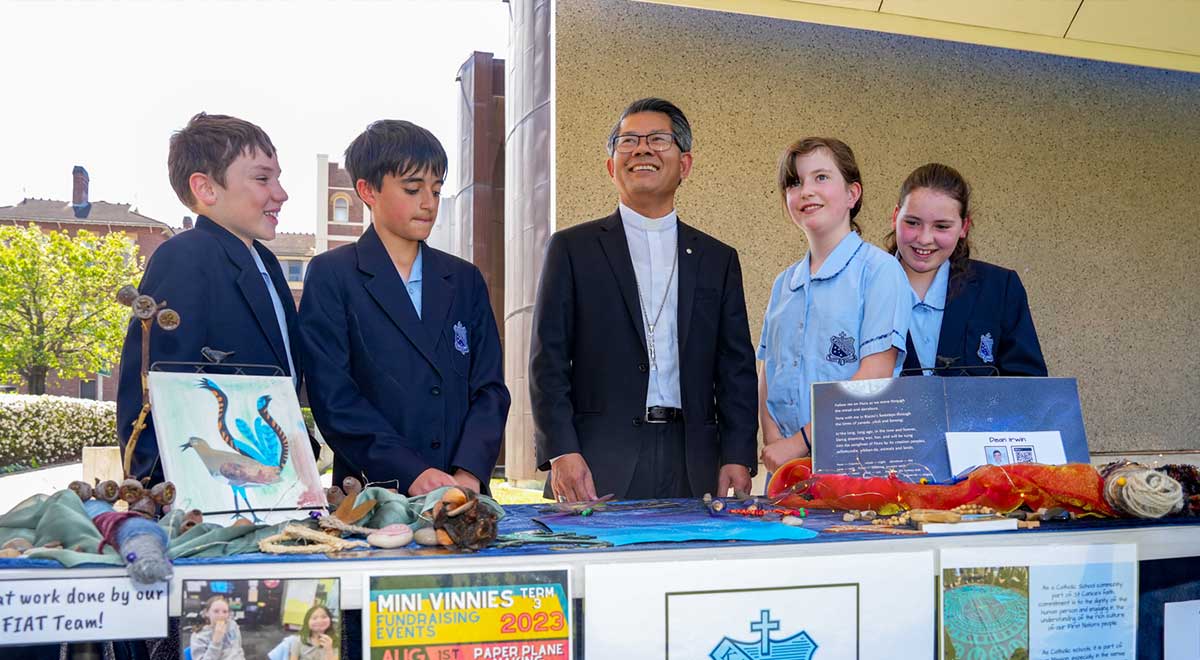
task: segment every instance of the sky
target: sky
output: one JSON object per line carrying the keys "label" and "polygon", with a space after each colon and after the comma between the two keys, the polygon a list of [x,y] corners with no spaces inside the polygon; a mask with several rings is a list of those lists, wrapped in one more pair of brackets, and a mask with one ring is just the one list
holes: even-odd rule
{"label": "sky", "polygon": [[236,115],[265,128],[279,152],[283,184],[289,195],[280,215],[279,231],[315,233],[317,153],[326,153],[337,163],[349,142],[374,119],[408,119],[431,130],[447,148],[450,170],[443,193],[452,194],[458,189],[457,112],[461,91],[455,80],[458,69],[474,50],[507,58],[510,9],[500,0],[220,0],[207,2],[128,0],[0,0],[0,23],[6,26],[0,53],[0,206],[16,205],[25,197],[71,200],[72,168],[81,164],[90,175],[90,200],[133,204],[139,212],[178,228],[189,211],[175,196],[168,181],[166,163],[169,136],[198,111]]}

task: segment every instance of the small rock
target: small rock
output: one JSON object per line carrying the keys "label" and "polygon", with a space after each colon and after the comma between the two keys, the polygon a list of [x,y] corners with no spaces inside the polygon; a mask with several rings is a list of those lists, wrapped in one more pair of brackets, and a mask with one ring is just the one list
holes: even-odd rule
{"label": "small rock", "polygon": [[31,542],[23,538],[17,537],[19,538],[14,538],[3,544],[2,548],[6,550],[11,549],[16,550],[18,554],[30,549],[33,547]]}
{"label": "small rock", "polygon": [[861,518],[868,521],[873,520],[878,516],[877,512],[873,510],[866,510],[861,512]]}
{"label": "small rock", "polygon": [[0,550],[0,558],[16,558],[21,556],[21,552],[20,552],[13,548],[5,548]]}
{"label": "small rock", "polygon": [[392,524],[384,527],[366,537],[367,542],[374,547],[383,548],[397,548],[405,546],[412,542],[414,534],[412,530],[408,525],[402,524]]}
{"label": "small rock", "polygon": [[425,546],[435,546],[439,545],[437,534],[437,530],[428,526],[417,529],[413,533],[413,540],[420,545]]}
{"label": "small rock", "polygon": [[780,522],[785,525],[795,527],[799,527],[804,525],[804,519],[796,516],[788,515],[782,518]]}
{"label": "small rock", "polygon": [[844,513],[842,518],[844,522],[853,522],[857,520],[857,517],[852,513]]}

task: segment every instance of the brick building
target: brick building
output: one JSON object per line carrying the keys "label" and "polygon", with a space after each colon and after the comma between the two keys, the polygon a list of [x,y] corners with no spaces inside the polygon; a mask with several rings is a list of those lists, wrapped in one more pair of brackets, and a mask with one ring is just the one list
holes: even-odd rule
{"label": "brick building", "polygon": [[[88,192],[90,177],[82,166],[74,166],[72,173],[72,196],[70,202],[47,199],[24,199],[17,205],[0,207],[0,224],[13,225],[35,224],[45,232],[62,231],[73,234],[82,229],[100,235],[119,232],[134,240],[137,245],[139,258],[148,260],[155,250],[175,232],[167,225],[139,213],[128,204],[89,201]],[[110,375],[97,374],[81,379],[59,379],[52,373],[46,378],[46,394],[115,401],[118,378],[118,366],[113,364]],[[21,382],[19,391],[25,391],[25,385]]]}

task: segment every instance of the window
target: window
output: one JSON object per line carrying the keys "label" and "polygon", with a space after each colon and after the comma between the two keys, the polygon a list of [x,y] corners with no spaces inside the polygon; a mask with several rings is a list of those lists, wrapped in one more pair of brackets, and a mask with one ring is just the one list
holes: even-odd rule
{"label": "window", "polygon": [[287,280],[290,282],[303,282],[303,262],[299,260],[287,260],[285,263],[287,270]]}
{"label": "window", "polygon": [[349,201],[344,197],[339,197],[334,200],[334,222],[349,222]]}
{"label": "window", "polygon": [[99,396],[98,379],[94,380],[81,380],[79,384],[79,397],[84,399],[97,400]]}

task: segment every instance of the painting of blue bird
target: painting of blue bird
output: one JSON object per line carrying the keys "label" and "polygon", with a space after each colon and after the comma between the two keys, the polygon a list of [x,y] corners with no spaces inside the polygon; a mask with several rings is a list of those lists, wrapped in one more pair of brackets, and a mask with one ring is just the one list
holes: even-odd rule
{"label": "painting of blue bird", "polygon": [[178,486],[176,505],[184,509],[199,509],[208,521],[228,525],[237,520],[277,522],[296,518],[297,513],[324,507],[326,502],[316,461],[307,439],[309,432],[292,379],[287,376],[185,372],[151,371],[147,378],[157,442],[165,476]]}
{"label": "painting of blue bird", "polygon": [[235,434],[230,431],[227,421],[229,402],[228,395],[208,377],[199,379],[197,386],[210,392],[217,401],[217,433],[221,440],[237,454],[226,458],[218,456],[229,452],[198,452],[211,476],[227,482],[233,492],[235,517],[243,517],[238,499],[239,495],[256,523],[258,518],[249,502],[245,489],[277,483],[288,459],[288,436],[270,414],[269,409],[272,398],[269,394],[257,397],[256,408],[258,416],[253,419],[253,426],[239,416],[234,419]]}

